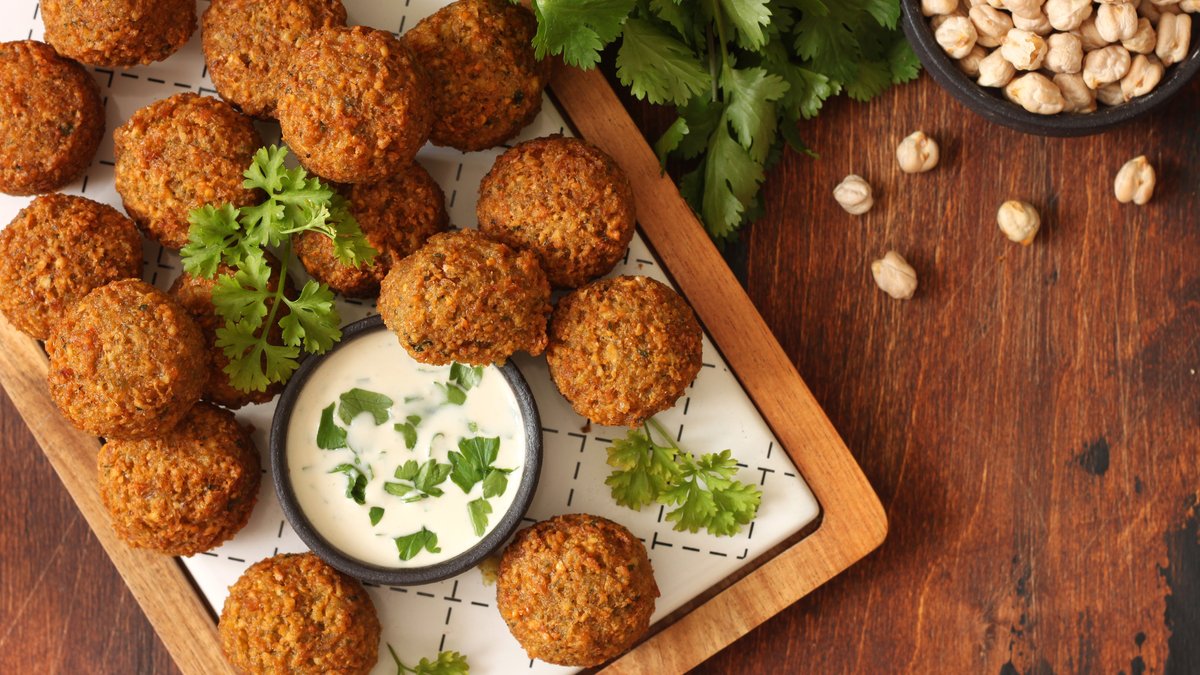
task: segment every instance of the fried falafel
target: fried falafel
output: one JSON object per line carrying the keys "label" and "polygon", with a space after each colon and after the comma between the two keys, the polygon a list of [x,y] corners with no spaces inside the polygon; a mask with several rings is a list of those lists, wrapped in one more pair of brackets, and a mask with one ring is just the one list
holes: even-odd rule
{"label": "fried falafel", "polygon": [[257,203],[261,196],[243,186],[244,174],[263,142],[251,120],[219,99],[183,92],[141,108],[115,131],[115,185],[127,212],[147,236],[169,248],[180,249],[188,242],[189,211],[207,204],[229,204],[239,207]]}
{"label": "fried falafel", "polygon": [[98,458],[100,496],[110,515],[113,528],[121,539],[133,547],[149,549],[172,555],[187,556],[212,549],[232,537],[247,524],[256,499],[261,475],[259,455],[247,430],[238,424],[232,413],[204,402],[193,406],[177,425],[164,434],[136,441],[110,440],[102,446]]}
{"label": "fried falafel", "polygon": [[45,347],[49,357],[49,387],[52,398],[66,419],[78,428],[109,439],[135,440],[165,433],[173,427],[199,399],[209,377],[210,361],[203,334],[189,313],[157,288],[137,279],[125,279],[97,288],[76,303],[52,330]]}
{"label": "fried falafel", "polygon": [[525,7],[502,0],[460,0],[444,7],[420,22],[402,37],[402,42],[410,48],[428,73],[431,82],[435,117],[430,137],[433,143],[466,151],[487,149],[501,144],[515,136],[536,117],[541,108],[543,92],[550,77],[551,61],[536,59],[532,43],[538,25],[533,13]]}
{"label": "fried falafel", "polygon": [[337,571],[312,553],[276,555],[252,565],[230,589],[218,625],[223,653],[231,664],[245,673],[285,673],[322,675],[329,673],[355,675],[369,673],[377,661],[381,629],[374,605],[361,583]]}
{"label": "fried falafel", "polygon": [[560,288],[573,288],[611,271],[625,253],[635,230],[636,221],[632,188],[623,171],[608,155],[586,141],[557,135],[524,142],[510,149],[500,156],[481,183],[477,211],[480,230],[515,248],[531,251],[537,255],[552,284]]}
{"label": "fried falafel", "polygon": [[42,0],[41,12],[45,28],[45,39],[61,54],[92,66],[123,67],[163,60],[183,46],[197,26],[195,1],[191,0]]}
{"label": "fried falafel", "polygon": [[291,59],[282,82],[276,110],[286,144],[295,152],[300,163],[317,175],[342,183],[378,182],[404,170],[427,140],[434,117],[427,77],[412,55],[391,33],[362,26],[323,28],[301,42]]}
{"label": "fried falafel", "polygon": [[702,331],[689,304],[669,287],[648,277],[625,276],[595,281],[560,299],[549,328],[549,343],[546,352],[550,375],[558,389],[579,414],[601,425],[638,426],[650,417],[673,406],[695,378],[702,365]]}
{"label": "fried falafel", "polygon": [[295,251],[307,270],[314,278],[327,284],[335,291],[347,297],[362,298],[378,295],[380,283],[395,263],[419,249],[429,237],[447,229],[449,224],[443,191],[425,169],[416,161],[396,176],[378,183],[352,185],[347,191],[350,211],[360,226],[368,242],[379,254],[370,265],[351,266],[343,263],[335,256],[332,243],[326,235],[311,231],[302,233],[295,241]]}
{"label": "fried falafel", "polygon": [[142,239],[133,223],[112,207],[81,197],[58,194],[39,196],[19,213],[10,225],[0,232],[0,309],[15,326],[36,339],[45,340],[70,307],[96,288],[120,279],[140,277],[142,268]]}
{"label": "fried falafel", "polygon": [[201,18],[204,55],[210,77],[221,97],[241,109],[245,114],[261,118],[273,117],[278,93],[277,83],[285,71],[290,54],[302,40],[321,28],[345,25],[347,14],[341,0],[214,0]]}
{"label": "fried falafel", "polygon": [[105,129],[105,113],[97,84],[81,65],[60,55],[48,44],[30,40],[0,43],[0,101],[4,102],[4,113],[0,118],[0,192],[16,195],[36,194],[56,189],[72,181],[84,172],[92,161]]}
{"label": "fried falafel", "polygon": [[417,361],[441,366],[455,361],[475,365],[502,363],[519,349],[537,356],[546,346],[546,322],[550,307],[550,285],[532,253],[516,251],[473,229],[433,235],[421,249],[394,265],[382,284],[378,307],[386,325],[395,332],[404,348]]}
{"label": "fried falafel", "polygon": [[659,592],[645,547],[627,528],[599,516],[574,514],[557,516],[519,531],[502,556],[497,584],[497,607],[514,636],[530,656],[553,664],[583,667],[597,666],[623,653],[647,632]]}

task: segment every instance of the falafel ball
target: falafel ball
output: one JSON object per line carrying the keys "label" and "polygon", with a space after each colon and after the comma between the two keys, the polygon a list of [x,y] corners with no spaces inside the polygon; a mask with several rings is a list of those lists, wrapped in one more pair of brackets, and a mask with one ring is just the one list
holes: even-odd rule
{"label": "falafel ball", "polygon": [[501,155],[481,183],[477,211],[480,229],[491,236],[515,248],[529,250],[537,255],[552,284],[560,288],[574,288],[611,271],[625,253],[635,230],[636,221],[632,188],[624,173],[610,156],[583,140],[555,135],[521,143]]}
{"label": "falafel ball", "polygon": [[124,202],[125,209],[147,236],[170,248],[181,249],[188,241],[188,211],[208,204],[229,204],[239,207],[257,203],[261,196],[243,186],[244,174],[263,142],[251,120],[219,99],[183,92],[151,104],[137,111],[115,131],[115,185]]}
{"label": "falafel ball", "polygon": [[364,298],[378,295],[380,284],[394,263],[416,251],[431,235],[447,230],[449,223],[443,191],[425,169],[415,161],[394,177],[378,183],[352,185],[347,191],[350,211],[360,226],[368,242],[379,254],[371,265],[351,266],[340,262],[335,255],[332,242],[327,236],[311,231],[303,232],[295,241],[295,251],[309,273],[346,297]]}
{"label": "falafel ball", "polygon": [[238,107],[246,114],[261,118],[274,117],[278,84],[285,70],[289,56],[301,40],[320,28],[345,25],[347,14],[341,0],[214,0],[201,18],[203,49],[208,71],[217,90],[223,98]]}
{"label": "falafel ball", "polygon": [[231,664],[244,673],[344,674],[349,675],[369,673],[377,662],[381,628],[373,602],[360,582],[337,571],[312,553],[280,554],[255,563],[231,586],[219,620],[219,630],[223,652]]}
{"label": "falafel ball", "polygon": [[0,101],[4,102],[4,113],[0,118],[0,191],[15,195],[35,194],[57,189],[81,175],[91,162],[105,130],[104,109],[97,84],[81,65],[61,56],[48,44],[30,40],[0,43]]}
{"label": "falafel ball", "polygon": [[52,330],[45,347],[49,357],[49,385],[51,397],[65,417],[76,427],[107,439],[137,440],[168,432],[199,399],[208,379],[211,365],[203,334],[190,315],[162,291],[138,279],[119,280],[96,289],[75,304]]}
{"label": "falafel ball", "polygon": [[626,651],[646,633],[659,592],[645,547],[626,527],[602,517],[584,514],[555,516],[518,532],[502,556],[497,584],[497,606],[510,631],[530,656],[553,664],[582,667],[598,666]]}
{"label": "falafel ball", "polygon": [[[259,404],[271,401],[285,387],[283,382],[272,382],[262,391],[244,392],[232,385],[229,376],[224,369],[230,362],[222,347],[217,346],[217,329],[225,326],[225,321],[215,310],[212,299],[217,277],[235,274],[236,270],[225,264],[220,264],[213,279],[196,276],[183,271],[168,290],[168,295],[190,313],[204,334],[211,358],[211,374],[203,395],[204,399],[229,408],[235,409],[251,404]],[[280,263],[268,252],[267,261],[272,271],[267,287],[271,292],[278,288]],[[270,328],[270,344],[282,345],[282,331],[277,320]],[[296,295],[294,286],[289,278],[286,282],[285,295],[294,299]],[[287,314],[288,310],[286,306],[280,308],[279,318]],[[267,299],[266,306],[269,311],[273,304],[273,299]],[[256,335],[261,335],[261,327]]]}
{"label": "falafel ball", "polygon": [[323,177],[342,183],[375,183],[405,170],[428,138],[433,119],[430,88],[426,75],[410,52],[391,33],[362,26],[324,28],[302,41],[290,60],[277,102],[277,113],[285,141],[306,168]]}
{"label": "falafel ball", "polygon": [[668,286],[648,277],[624,276],[596,281],[560,299],[550,324],[547,357],[550,374],[557,388],[579,414],[601,425],[638,426],[648,418],[673,406],[697,375],[702,365],[702,331],[688,303]]}
{"label": "falafel ball", "polygon": [[549,284],[534,255],[514,250],[473,229],[433,235],[421,249],[394,265],[382,283],[378,307],[386,325],[395,333],[408,353],[418,362],[441,365],[457,362],[475,365],[502,363],[519,349],[537,356],[546,346],[546,320],[551,308]]}
{"label": "falafel ball", "polygon": [[94,289],[120,279],[140,277],[142,268],[141,236],[132,222],[110,206],[81,197],[58,194],[39,196],[19,213],[9,226],[0,231],[0,309],[15,326],[36,339],[44,340],[70,307]]}
{"label": "falafel ball", "polygon": [[246,525],[255,504],[261,476],[259,455],[247,430],[237,423],[232,413],[205,402],[193,406],[175,427],[162,435],[134,441],[111,440],[103,445],[98,456],[100,496],[111,517],[112,526],[119,537],[133,547],[149,549],[172,555],[188,556],[211,549],[231,538]]}
{"label": "falafel ball", "polygon": [[60,53],[92,66],[123,67],[163,60],[183,46],[195,30],[197,25],[195,2],[191,0],[42,0],[41,12],[45,28],[45,39]]}
{"label": "falafel ball", "polygon": [[502,0],[458,0],[421,21],[403,36],[402,40],[412,51],[430,76],[435,116],[431,137],[433,143],[466,151],[487,149],[503,143],[515,136],[536,117],[541,108],[543,92],[551,75],[551,60],[537,60],[532,44],[537,28],[536,18],[528,8]]}

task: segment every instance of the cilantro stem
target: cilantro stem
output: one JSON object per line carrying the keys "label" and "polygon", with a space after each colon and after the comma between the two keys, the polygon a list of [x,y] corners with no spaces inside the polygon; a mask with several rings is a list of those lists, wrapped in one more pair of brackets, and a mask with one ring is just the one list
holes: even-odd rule
{"label": "cilantro stem", "polygon": [[[727,38],[723,18],[723,11],[718,0],[711,0],[713,16],[713,21],[716,27],[717,34],[722,60],[722,73],[727,74],[732,68],[727,47]],[[714,75],[714,88],[716,87]]]}
{"label": "cilantro stem", "polygon": [[289,265],[291,261],[292,254],[290,237],[284,239],[279,250],[280,269],[274,299],[264,326],[264,339],[269,341],[269,332],[271,327],[275,326],[275,318],[280,305],[284,303],[286,281]]}
{"label": "cilantro stem", "polygon": [[657,432],[669,445],[673,449],[677,451],[682,451],[680,447],[670,435],[667,429],[654,417],[650,417],[646,421],[644,428],[647,438],[653,443],[654,441],[651,429]]}

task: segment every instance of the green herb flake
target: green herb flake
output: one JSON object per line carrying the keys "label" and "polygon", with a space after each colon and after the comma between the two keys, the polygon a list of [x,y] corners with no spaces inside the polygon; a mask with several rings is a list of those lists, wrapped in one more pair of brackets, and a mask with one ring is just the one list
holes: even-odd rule
{"label": "green herb flake", "polygon": [[481,382],[483,375],[483,368],[480,366],[471,366],[462,364],[455,362],[450,366],[450,382],[457,385],[465,391],[468,391],[476,386]]}
{"label": "green herb flake", "polygon": [[462,489],[464,493],[469,493],[473,486],[484,479],[487,471],[498,456],[500,441],[499,437],[472,437],[460,439],[458,443],[459,452],[452,451],[448,453],[448,458],[452,468],[450,479]]}
{"label": "green herb flake", "polygon": [[436,383],[436,386],[443,392],[446,397],[446,403],[454,405],[463,405],[466,400],[466,391],[457,385],[452,383],[446,384]]}
{"label": "green herb flake", "polygon": [[417,430],[413,424],[406,422],[404,423],[398,423],[394,425],[394,429],[402,435],[407,449],[412,451],[415,447],[417,442]]}
{"label": "green herb flake", "polygon": [[423,527],[418,531],[411,534],[395,538],[400,560],[406,561],[410,560],[424,550],[433,553],[442,552],[437,543],[438,539],[437,534]]}
{"label": "green herb flake", "polygon": [[435,660],[431,661],[426,658],[420,659],[416,666],[410,667],[402,663],[391,643],[385,643],[397,669],[396,675],[469,675],[469,665],[467,657],[456,651],[444,651],[439,653]]}
{"label": "green herb flake", "polygon": [[344,424],[350,424],[355,417],[364,412],[371,414],[377,426],[387,421],[389,414],[389,410],[393,403],[392,399],[384,395],[359,388],[354,388],[340,395],[340,405],[338,409],[338,415]]}
{"label": "green herb flake", "polygon": [[416,460],[409,460],[396,469],[394,476],[403,483],[387,482],[384,486],[385,491],[395,496],[406,497],[405,502],[411,502],[432,497],[441,497],[445,492],[438,486],[445,482],[451,471],[451,465],[431,459],[419,464]]}
{"label": "green herb flake", "polygon": [[506,491],[508,483],[507,475],[513,471],[512,469],[498,469],[494,468],[488,471],[482,482],[483,488],[483,497],[488,498],[500,496]]}
{"label": "green herb flake", "polygon": [[325,450],[334,450],[347,447],[347,432],[334,422],[334,414],[335,404],[331,404],[322,411],[316,440],[318,447]]}
{"label": "green herb flake", "polygon": [[469,502],[467,505],[469,515],[471,520],[475,535],[479,537],[483,536],[487,529],[488,517],[493,511],[492,507],[485,498],[479,498]]}
{"label": "green herb flake", "polygon": [[347,463],[343,463],[338,465],[328,473],[344,473],[348,481],[345,496],[352,499],[357,503],[361,505],[365,504],[365,490],[368,480],[367,475],[356,465]]}
{"label": "green herb flake", "polygon": [[372,526],[377,526],[386,511],[380,507],[371,507],[369,510],[369,517]]}

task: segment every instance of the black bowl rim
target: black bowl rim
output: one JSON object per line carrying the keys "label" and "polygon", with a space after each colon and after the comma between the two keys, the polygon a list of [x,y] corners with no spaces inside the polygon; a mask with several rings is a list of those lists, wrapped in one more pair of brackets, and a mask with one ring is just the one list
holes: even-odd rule
{"label": "black bowl rim", "polygon": [[1182,90],[1200,69],[1200,39],[1196,39],[1196,28],[1194,24],[1191,52],[1183,62],[1173,65],[1157,88],[1149,93],[1121,106],[1103,107],[1092,113],[1076,114],[1041,115],[1029,112],[976,83],[958,68],[954,60],[946,54],[937,43],[927,17],[922,16],[919,0],[902,0],[904,12],[903,24],[906,35],[925,68],[940,85],[966,106],[990,121],[1024,132],[1045,136],[1073,137],[1096,134],[1129,122],[1161,106]]}
{"label": "black bowl rim", "polygon": [[329,355],[365,335],[386,329],[380,316],[376,315],[346,325],[342,339],[332,350],[322,355],[307,358],[293,375],[277,403],[270,430],[269,451],[275,490],[285,517],[306,545],[335,569],[361,580],[384,586],[407,586],[428,584],[458,575],[472,568],[503,545],[517,529],[531,504],[540,478],[543,454],[543,440],[540,415],[532,392],[520,371],[511,359],[499,368],[516,397],[526,437],[525,467],[512,504],[490,531],[476,544],[457,556],[435,564],[419,567],[391,568],[374,565],[349,556],[325,540],[310,523],[297,501],[291,485],[286,449],[286,432],[295,403],[309,377]]}

